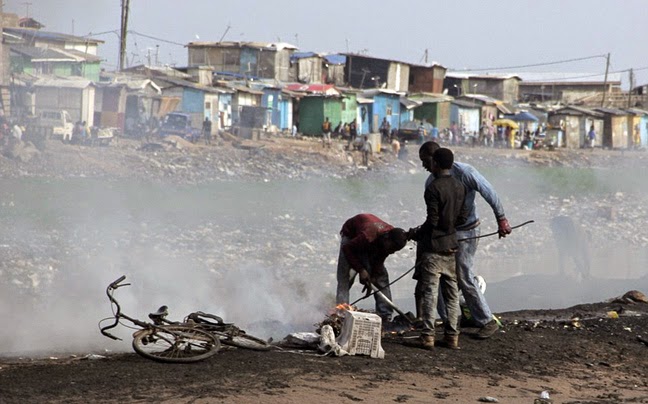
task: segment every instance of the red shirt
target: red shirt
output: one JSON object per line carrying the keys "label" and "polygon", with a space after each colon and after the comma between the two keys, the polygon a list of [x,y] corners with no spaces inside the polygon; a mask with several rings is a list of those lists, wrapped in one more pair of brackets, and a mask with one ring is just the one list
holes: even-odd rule
{"label": "red shirt", "polygon": [[345,237],[350,238],[349,242],[341,247],[351,267],[356,270],[364,267],[361,257],[368,255],[371,268],[366,268],[369,272],[374,274],[383,270],[384,262],[388,255],[387,253],[378,249],[374,243],[380,236],[392,230],[394,227],[374,215],[365,213],[359,214],[347,220],[342,227],[340,234]]}

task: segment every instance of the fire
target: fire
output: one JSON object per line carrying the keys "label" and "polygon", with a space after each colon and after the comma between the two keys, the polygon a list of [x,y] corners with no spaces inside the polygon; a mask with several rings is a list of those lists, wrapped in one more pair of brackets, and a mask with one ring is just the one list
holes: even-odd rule
{"label": "fire", "polygon": [[339,304],[329,311],[329,316],[331,316],[335,314],[340,315],[342,315],[342,312],[347,311],[351,311],[355,310],[354,306],[352,306],[347,303],[341,303],[343,304]]}

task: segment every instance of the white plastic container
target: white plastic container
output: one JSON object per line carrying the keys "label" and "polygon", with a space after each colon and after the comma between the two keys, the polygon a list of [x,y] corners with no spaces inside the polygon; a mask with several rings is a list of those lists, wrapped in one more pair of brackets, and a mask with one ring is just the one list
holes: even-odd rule
{"label": "white plastic container", "polygon": [[373,358],[378,358],[383,359],[385,353],[381,345],[381,318],[376,314],[352,311],[346,311],[342,328],[340,334],[336,340],[343,350],[347,351],[351,355],[367,355]]}

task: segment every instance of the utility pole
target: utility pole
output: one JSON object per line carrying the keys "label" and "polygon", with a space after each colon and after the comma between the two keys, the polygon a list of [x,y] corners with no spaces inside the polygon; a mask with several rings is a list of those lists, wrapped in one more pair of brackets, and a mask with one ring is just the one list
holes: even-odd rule
{"label": "utility pole", "polygon": [[225,37],[225,36],[231,28],[231,24],[229,22],[224,32],[219,40],[219,42],[222,42]]}
{"label": "utility pole", "polygon": [[628,103],[627,107],[630,108],[632,107],[632,94],[634,77],[633,76],[633,69],[631,68],[629,72],[629,82],[628,99]]}
{"label": "utility pole", "polygon": [[602,109],[605,105],[606,98],[607,92],[607,84],[608,76],[610,61],[610,53],[608,53],[606,59],[606,66],[604,82],[603,87],[603,93],[601,105]]}
{"label": "utility pole", "polygon": [[121,26],[120,37],[119,60],[119,70],[122,71],[126,60],[126,42],[128,26],[128,22],[129,8],[130,0],[121,0]]}
{"label": "utility pole", "polygon": [[424,55],[424,62],[426,66],[428,63],[428,50],[426,47]]}
{"label": "utility pole", "polygon": [[22,4],[26,6],[26,15],[25,17],[29,18],[29,7],[33,4],[30,2],[23,2]]}

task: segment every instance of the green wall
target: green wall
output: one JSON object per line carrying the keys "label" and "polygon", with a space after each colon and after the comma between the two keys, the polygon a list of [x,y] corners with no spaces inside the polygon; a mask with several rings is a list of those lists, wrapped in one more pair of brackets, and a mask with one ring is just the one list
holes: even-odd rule
{"label": "green wall", "polygon": [[328,116],[333,129],[341,119],[342,103],[339,98],[328,98],[316,96],[314,97],[305,97],[301,99],[299,106],[299,131],[304,134],[309,135],[322,135],[321,125]]}

